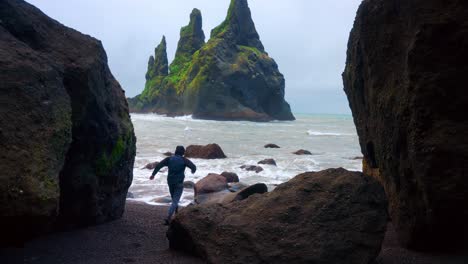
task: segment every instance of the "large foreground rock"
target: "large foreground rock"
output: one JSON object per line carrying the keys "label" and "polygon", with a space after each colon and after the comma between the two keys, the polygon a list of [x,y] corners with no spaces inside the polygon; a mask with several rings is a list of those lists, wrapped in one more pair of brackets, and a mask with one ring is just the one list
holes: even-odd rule
{"label": "large foreground rock", "polygon": [[415,249],[453,249],[459,247],[468,248],[468,116],[468,95],[466,75],[468,71],[468,1],[412,0],[374,0],[362,2],[349,40],[347,64],[343,75],[345,90],[349,99],[364,157],[364,172],[377,178],[383,183],[388,196],[392,221],[404,245]]}
{"label": "large foreground rock", "polygon": [[383,189],[377,181],[358,172],[350,172],[343,169],[331,169],[322,172],[301,174],[288,182],[280,185],[273,192],[261,195],[254,195],[244,200],[225,204],[214,204],[193,206],[183,209],[172,222],[168,234],[171,248],[184,250],[203,257],[211,263],[370,263],[379,253],[387,222],[386,201]]}
{"label": "large foreground rock", "polygon": [[1,0],[0,5],[0,190],[1,240],[9,239],[11,234],[18,238],[45,231],[60,216],[61,223],[67,226],[85,225],[99,223],[117,218],[123,214],[127,190],[131,183],[135,151],[135,138],[124,93],[107,66],[107,58],[101,43],[97,40],[66,27],[44,15],[41,11],[21,0]]}

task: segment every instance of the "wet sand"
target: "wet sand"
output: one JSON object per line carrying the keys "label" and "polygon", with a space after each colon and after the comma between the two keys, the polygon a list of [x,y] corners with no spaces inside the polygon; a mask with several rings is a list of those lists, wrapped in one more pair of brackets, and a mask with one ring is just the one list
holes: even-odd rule
{"label": "wet sand", "polygon": [[[123,218],[110,223],[78,230],[53,234],[36,239],[26,244],[24,249],[0,249],[0,263],[63,264],[108,264],[131,263],[147,264],[180,263],[204,263],[201,259],[178,252],[169,250],[169,245],[165,235],[167,228],[162,223],[168,207],[160,206],[155,206],[129,201],[126,206],[126,212]],[[397,242],[395,232],[391,224],[389,224],[382,250],[377,260],[377,264],[468,264],[468,256],[435,255],[407,250],[400,247]]]}
{"label": "wet sand", "polygon": [[176,264],[191,263],[204,263],[200,259],[177,252],[169,250],[169,244],[166,238],[167,227],[162,224],[167,212],[167,207],[159,206],[153,206],[142,203],[132,202],[127,202],[126,211],[122,219],[101,225],[73,231],[53,234],[36,239],[26,244],[24,249],[18,249],[0,250],[0,263],[63,264],[117,264],[124,263],[153,264],[172,263]]}

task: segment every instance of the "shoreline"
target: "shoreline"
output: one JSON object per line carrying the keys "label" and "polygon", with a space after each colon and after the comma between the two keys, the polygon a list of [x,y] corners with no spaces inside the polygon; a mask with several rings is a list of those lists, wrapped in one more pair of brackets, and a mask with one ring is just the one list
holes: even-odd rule
{"label": "shoreline", "polygon": [[[162,225],[168,207],[151,205],[139,202],[127,201],[125,214],[121,219],[101,225],[70,231],[50,234],[30,241],[21,249],[0,249],[0,263],[12,263],[85,264],[93,264],[136,263],[146,264],[155,263],[205,263],[202,259],[188,255],[183,252],[169,250],[169,243],[166,237],[167,226]],[[395,264],[399,263],[410,264],[436,263],[453,264],[466,264],[467,256],[439,255],[411,251],[400,247],[396,239],[395,231],[389,222],[381,251],[376,260],[377,264]]]}

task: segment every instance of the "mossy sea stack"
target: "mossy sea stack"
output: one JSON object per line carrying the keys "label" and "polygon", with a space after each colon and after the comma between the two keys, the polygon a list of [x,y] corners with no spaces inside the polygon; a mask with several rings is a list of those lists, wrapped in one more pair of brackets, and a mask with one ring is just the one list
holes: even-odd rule
{"label": "mossy sea stack", "polygon": [[202,18],[199,10],[194,9],[190,17],[189,25],[181,29],[180,38],[175,58],[171,64],[168,73],[156,69],[165,69],[161,65],[167,60],[165,39],[158,47],[154,59],[150,58],[145,89],[142,94],[129,100],[130,110],[134,112],[152,112],[171,115],[187,115],[192,114],[194,118],[218,120],[241,120],[258,121],[281,120],[294,120],[289,104],[284,100],[285,91],[285,81],[283,75],[279,72],[277,64],[265,51],[253,22],[247,0],[232,0],[225,21],[212,30],[210,39],[206,44],[202,26]]}

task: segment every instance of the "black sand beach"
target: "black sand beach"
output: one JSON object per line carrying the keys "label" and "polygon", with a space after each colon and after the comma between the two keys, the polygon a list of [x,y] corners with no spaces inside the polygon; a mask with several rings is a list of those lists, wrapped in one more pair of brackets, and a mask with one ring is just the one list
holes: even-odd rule
{"label": "black sand beach", "polygon": [[0,264],[9,263],[86,264],[102,264],[135,263],[143,264],[168,263],[204,263],[198,259],[179,252],[170,251],[166,235],[167,226],[162,225],[163,219],[167,212],[167,207],[153,206],[141,203],[127,202],[126,211],[122,219],[105,224],[69,232],[56,233],[36,239],[26,244],[24,249],[6,250],[1,250]]}
{"label": "black sand beach", "polygon": [[[125,215],[122,219],[106,224],[73,231],[53,234],[36,239],[26,244],[24,249],[1,249],[0,263],[86,264],[147,263],[205,263],[199,259],[180,252],[169,250],[169,245],[165,235],[167,227],[161,224],[168,208],[160,206],[155,206],[134,202],[127,202]],[[393,227],[389,224],[386,236],[381,253],[377,259],[378,264],[467,264],[468,256],[458,256],[433,255],[410,251],[402,248],[398,245]]]}

